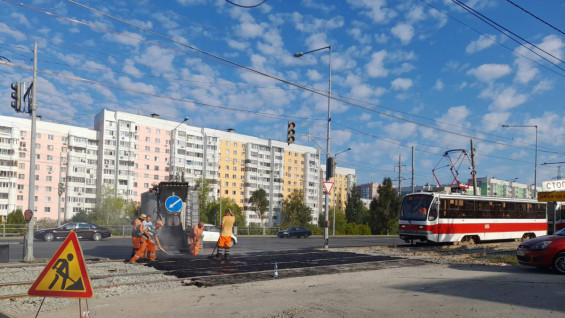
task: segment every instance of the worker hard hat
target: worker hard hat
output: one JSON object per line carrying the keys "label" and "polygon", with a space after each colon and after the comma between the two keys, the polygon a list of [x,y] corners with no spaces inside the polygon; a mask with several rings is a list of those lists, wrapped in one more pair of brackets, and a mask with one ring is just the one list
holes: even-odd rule
{"label": "worker hard hat", "polygon": [[146,218],[146,214],[142,214],[138,217],[141,219],[145,219]]}

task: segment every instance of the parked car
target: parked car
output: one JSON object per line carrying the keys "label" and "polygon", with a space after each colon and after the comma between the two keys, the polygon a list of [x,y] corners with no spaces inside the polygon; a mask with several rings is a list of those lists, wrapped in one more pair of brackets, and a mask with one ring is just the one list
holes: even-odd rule
{"label": "parked car", "polygon": [[[214,243],[218,242],[220,235],[220,229],[218,226],[211,224],[205,224],[204,226],[203,235],[203,239],[202,237],[203,242],[214,242]],[[236,243],[237,245],[237,237],[233,234],[232,233],[231,240],[231,246],[229,247],[233,247]]]}
{"label": "parked car", "polygon": [[107,238],[111,236],[111,233],[109,229],[94,224],[88,223],[76,223],[74,222],[65,224],[57,228],[39,230],[35,232],[34,237],[45,241],[51,241],[57,239],[66,238],[71,231],[75,231],[79,239],[84,238],[93,240],[98,241],[103,238]]}
{"label": "parked car", "polygon": [[295,237],[299,238],[302,237],[306,238],[308,237],[312,234],[311,230],[305,228],[300,226],[294,226],[296,227],[291,227],[287,229],[278,232],[277,235],[280,238],[286,238]]}
{"label": "parked car", "polygon": [[561,274],[565,274],[565,229],[562,229],[553,235],[542,236],[537,238],[531,239],[520,244],[516,251],[518,260],[521,265],[534,266],[539,268],[552,267],[557,272]]}

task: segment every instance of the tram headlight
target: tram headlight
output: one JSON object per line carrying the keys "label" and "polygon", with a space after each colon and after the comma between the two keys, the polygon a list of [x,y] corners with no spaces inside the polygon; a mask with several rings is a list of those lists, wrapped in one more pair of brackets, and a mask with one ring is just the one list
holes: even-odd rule
{"label": "tram headlight", "polygon": [[543,241],[538,243],[537,243],[533,245],[530,249],[535,250],[543,250],[547,248],[552,242],[553,241]]}

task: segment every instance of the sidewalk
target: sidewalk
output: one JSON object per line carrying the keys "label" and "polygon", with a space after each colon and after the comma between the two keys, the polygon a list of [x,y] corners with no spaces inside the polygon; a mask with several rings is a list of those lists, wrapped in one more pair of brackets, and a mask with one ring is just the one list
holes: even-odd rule
{"label": "sidewalk", "polygon": [[[565,276],[523,267],[470,266],[456,267],[445,265],[431,264],[415,267],[390,268],[372,271],[284,279],[284,269],[279,270],[279,279],[245,284],[201,288],[193,286],[181,287],[152,295],[151,290],[135,295],[99,299],[95,297],[88,301],[91,317],[141,318],[146,317],[217,317],[221,316],[238,317],[303,317],[308,318],[327,317],[436,317],[441,318],[464,317],[561,317],[565,316],[564,288]],[[39,317],[54,318],[78,316],[78,303],[77,299],[75,305],[56,312],[40,312]],[[22,318],[34,317],[35,313],[12,317]],[[141,293],[145,290],[142,286],[138,286]]]}

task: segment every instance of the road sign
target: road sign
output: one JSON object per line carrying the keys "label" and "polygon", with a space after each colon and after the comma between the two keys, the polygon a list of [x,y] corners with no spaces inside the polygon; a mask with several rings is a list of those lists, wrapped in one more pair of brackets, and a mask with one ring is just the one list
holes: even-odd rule
{"label": "road sign", "polygon": [[552,192],[539,192],[537,193],[538,197],[538,202],[544,202],[561,201],[565,201],[565,191],[554,191]]}
{"label": "road sign", "polygon": [[93,294],[90,280],[86,268],[82,252],[76,233],[73,231],[67,237],[34,283],[28,291],[28,295],[34,296],[53,297],[78,298],[91,298]]}
{"label": "road sign", "polygon": [[564,191],[565,189],[565,180],[553,180],[551,181],[543,181],[542,184],[542,191]]}
{"label": "road sign", "polygon": [[165,204],[167,211],[172,212],[180,212],[182,208],[183,202],[181,198],[177,196],[173,195],[174,196],[170,196],[166,199]]}
{"label": "road sign", "polygon": [[323,185],[325,189],[327,194],[330,194],[334,184],[334,182],[323,182]]}

